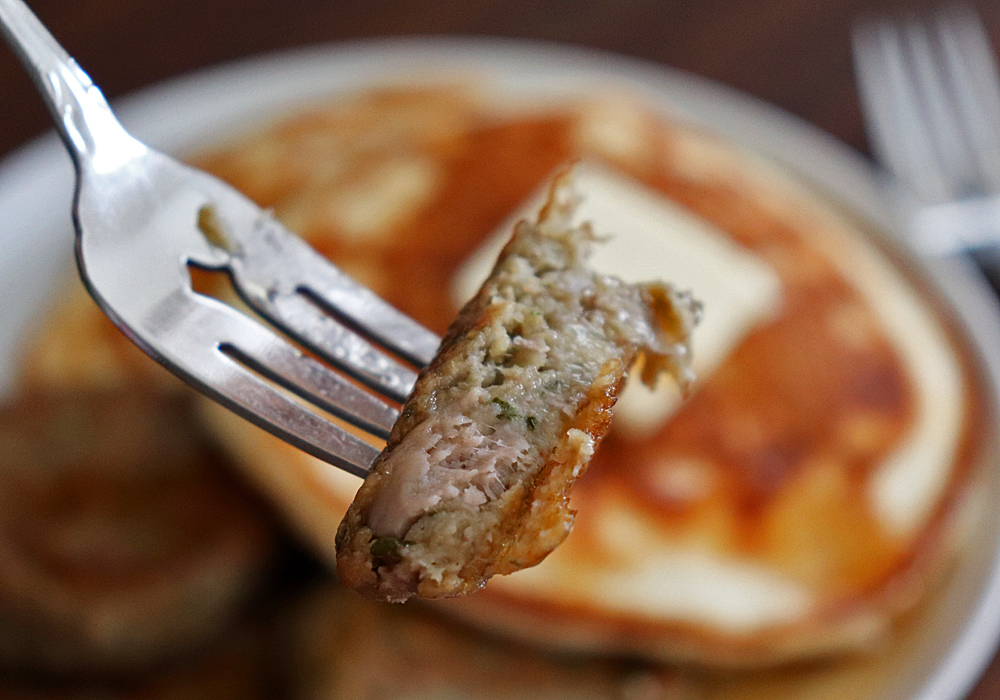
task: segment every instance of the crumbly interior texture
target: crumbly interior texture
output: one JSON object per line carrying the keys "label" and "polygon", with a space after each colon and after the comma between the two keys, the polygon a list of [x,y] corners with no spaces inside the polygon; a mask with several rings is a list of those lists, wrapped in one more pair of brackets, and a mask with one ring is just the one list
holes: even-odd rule
{"label": "crumbly interior texture", "polygon": [[370,596],[399,603],[413,596],[435,598],[461,595],[481,588],[490,577],[537,564],[567,536],[574,522],[567,491],[587,466],[610,422],[611,410],[631,364],[643,354],[643,380],[651,384],[665,370],[685,386],[690,379],[688,335],[700,312],[698,302],[662,283],[634,285],[590,271],[584,264],[595,238],[589,225],[570,225],[577,198],[568,173],[554,180],[548,201],[535,223],[520,221],[486,283],[452,323],[436,358],[422,373],[390,437],[341,524],[337,536],[337,569],[341,582]]}

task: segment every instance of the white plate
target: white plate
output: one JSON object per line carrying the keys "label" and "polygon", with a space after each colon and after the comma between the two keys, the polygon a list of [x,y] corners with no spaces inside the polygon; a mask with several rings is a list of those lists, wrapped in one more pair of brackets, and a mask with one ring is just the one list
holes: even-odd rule
{"label": "white plate", "polygon": [[[884,188],[866,160],[827,135],[777,109],[736,92],[686,74],[616,56],[571,48],[505,40],[453,39],[418,39],[342,44],[253,59],[200,72],[143,91],[114,105],[121,119],[135,136],[167,152],[182,153],[324,96],[409,75],[456,76],[476,74],[500,86],[539,96],[579,92],[591,85],[614,86],[639,94],[652,107],[710,129],[745,147],[778,161],[877,230],[892,231],[895,217]],[[24,327],[44,302],[51,285],[70,263],[73,238],[71,221],[72,173],[69,159],[54,135],[20,149],[0,164],[0,277],[4,284],[5,323],[0,326],[0,389],[9,385]],[[958,700],[964,697],[993,655],[1000,630],[1000,525],[991,517],[990,528],[978,541],[987,543],[980,556],[969,557],[950,596],[950,620],[923,644],[905,679],[897,679],[880,697],[919,700]],[[972,267],[963,261],[925,261],[920,266],[951,303],[982,355],[994,392],[1000,385],[1000,326],[996,301]],[[990,474],[986,487],[998,491],[992,502],[1000,502],[999,478]]]}

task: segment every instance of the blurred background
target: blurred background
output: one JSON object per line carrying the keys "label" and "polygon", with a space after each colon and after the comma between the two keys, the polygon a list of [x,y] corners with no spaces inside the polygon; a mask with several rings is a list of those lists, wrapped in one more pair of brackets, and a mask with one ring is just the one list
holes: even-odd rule
{"label": "blurred background", "polygon": [[[243,0],[237,4],[226,0],[29,0],[32,9],[112,100],[162,80],[204,67],[258,54],[322,43],[408,35],[458,35],[515,37],[561,42],[619,53],[682,70],[732,87],[790,111],[861,152],[868,152],[851,60],[850,29],[860,16],[924,11],[939,4],[930,0],[664,0]],[[4,48],[0,52],[0,158],[49,129],[49,118],[14,55]],[[968,3],[979,12],[996,44],[1000,42],[1000,1],[977,0]],[[1000,662],[998,658],[969,698],[975,700],[1000,697]]]}
{"label": "blurred background", "polygon": [[[324,42],[356,40],[379,36],[456,34],[529,38],[571,43],[625,54],[687,71],[720,82],[773,103],[809,121],[859,150],[866,145],[852,71],[849,36],[851,24],[861,15],[918,11],[940,4],[929,0],[775,0],[765,3],[750,0],[463,0],[245,0],[237,5],[223,0],[33,0],[30,5],[68,50],[111,98],[198,68],[255,54]],[[48,128],[48,118],[21,69],[8,51],[0,51],[0,156]],[[969,3],[979,11],[995,39],[1000,36],[1000,2],[977,0]]]}

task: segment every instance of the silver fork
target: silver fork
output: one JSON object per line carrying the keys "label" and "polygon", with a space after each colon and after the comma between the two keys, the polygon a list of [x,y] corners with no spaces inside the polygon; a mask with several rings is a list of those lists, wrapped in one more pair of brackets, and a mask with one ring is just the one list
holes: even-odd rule
{"label": "silver fork", "polygon": [[[117,121],[102,94],[21,0],[0,0],[0,30],[28,70],[45,100],[78,173],[74,212],[77,267],[91,295],[117,326],[143,350],[199,390],[281,438],[334,465],[364,476],[379,450],[332,421],[331,414],[384,439],[399,412],[391,402],[403,402],[415,379],[414,369],[430,361],[440,339],[343,274],[238,191],[207,174],[184,165],[134,139]],[[252,309],[303,347],[356,380],[351,381],[303,351],[258,320],[192,289],[189,266],[228,272],[235,289]]]}
{"label": "silver fork", "polygon": [[858,24],[852,36],[857,77],[870,141],[877,157],[909,193],[912,206],[908,223],[911,242],[919,252],[936,257],[971,252],[993,278],[1000,246],[1000,82],[994,50],[978,16],[969,8],[957,6],[943,9],[928,18],[909,17],[896,21],[881,19]]}

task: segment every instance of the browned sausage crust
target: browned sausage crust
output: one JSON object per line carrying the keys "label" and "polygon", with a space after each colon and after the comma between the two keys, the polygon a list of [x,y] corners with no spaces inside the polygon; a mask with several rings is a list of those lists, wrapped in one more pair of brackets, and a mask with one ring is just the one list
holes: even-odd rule
{"label": "browned sausage crust", "polygon": [[584,267],[594,236],[589,225],[570,224],[577,200],[568,172],[556,179],[537,223],[520,222],[486,283],[452,323],[436,358],[423,372],[388,441],[339,528],[337,570],[342,582],[368,595],[392,601],[460,595],[481,588],[490,577],[537,564],[567,536],[574,520],[567,492],[586,467],[610,422],[611,410],[630,366],[641,352],[644,357],[643,379],[652,382],[665,369],[683,383],[688,380],[689,332],[699,312],[697,302],[661,283],[630,285]]}

